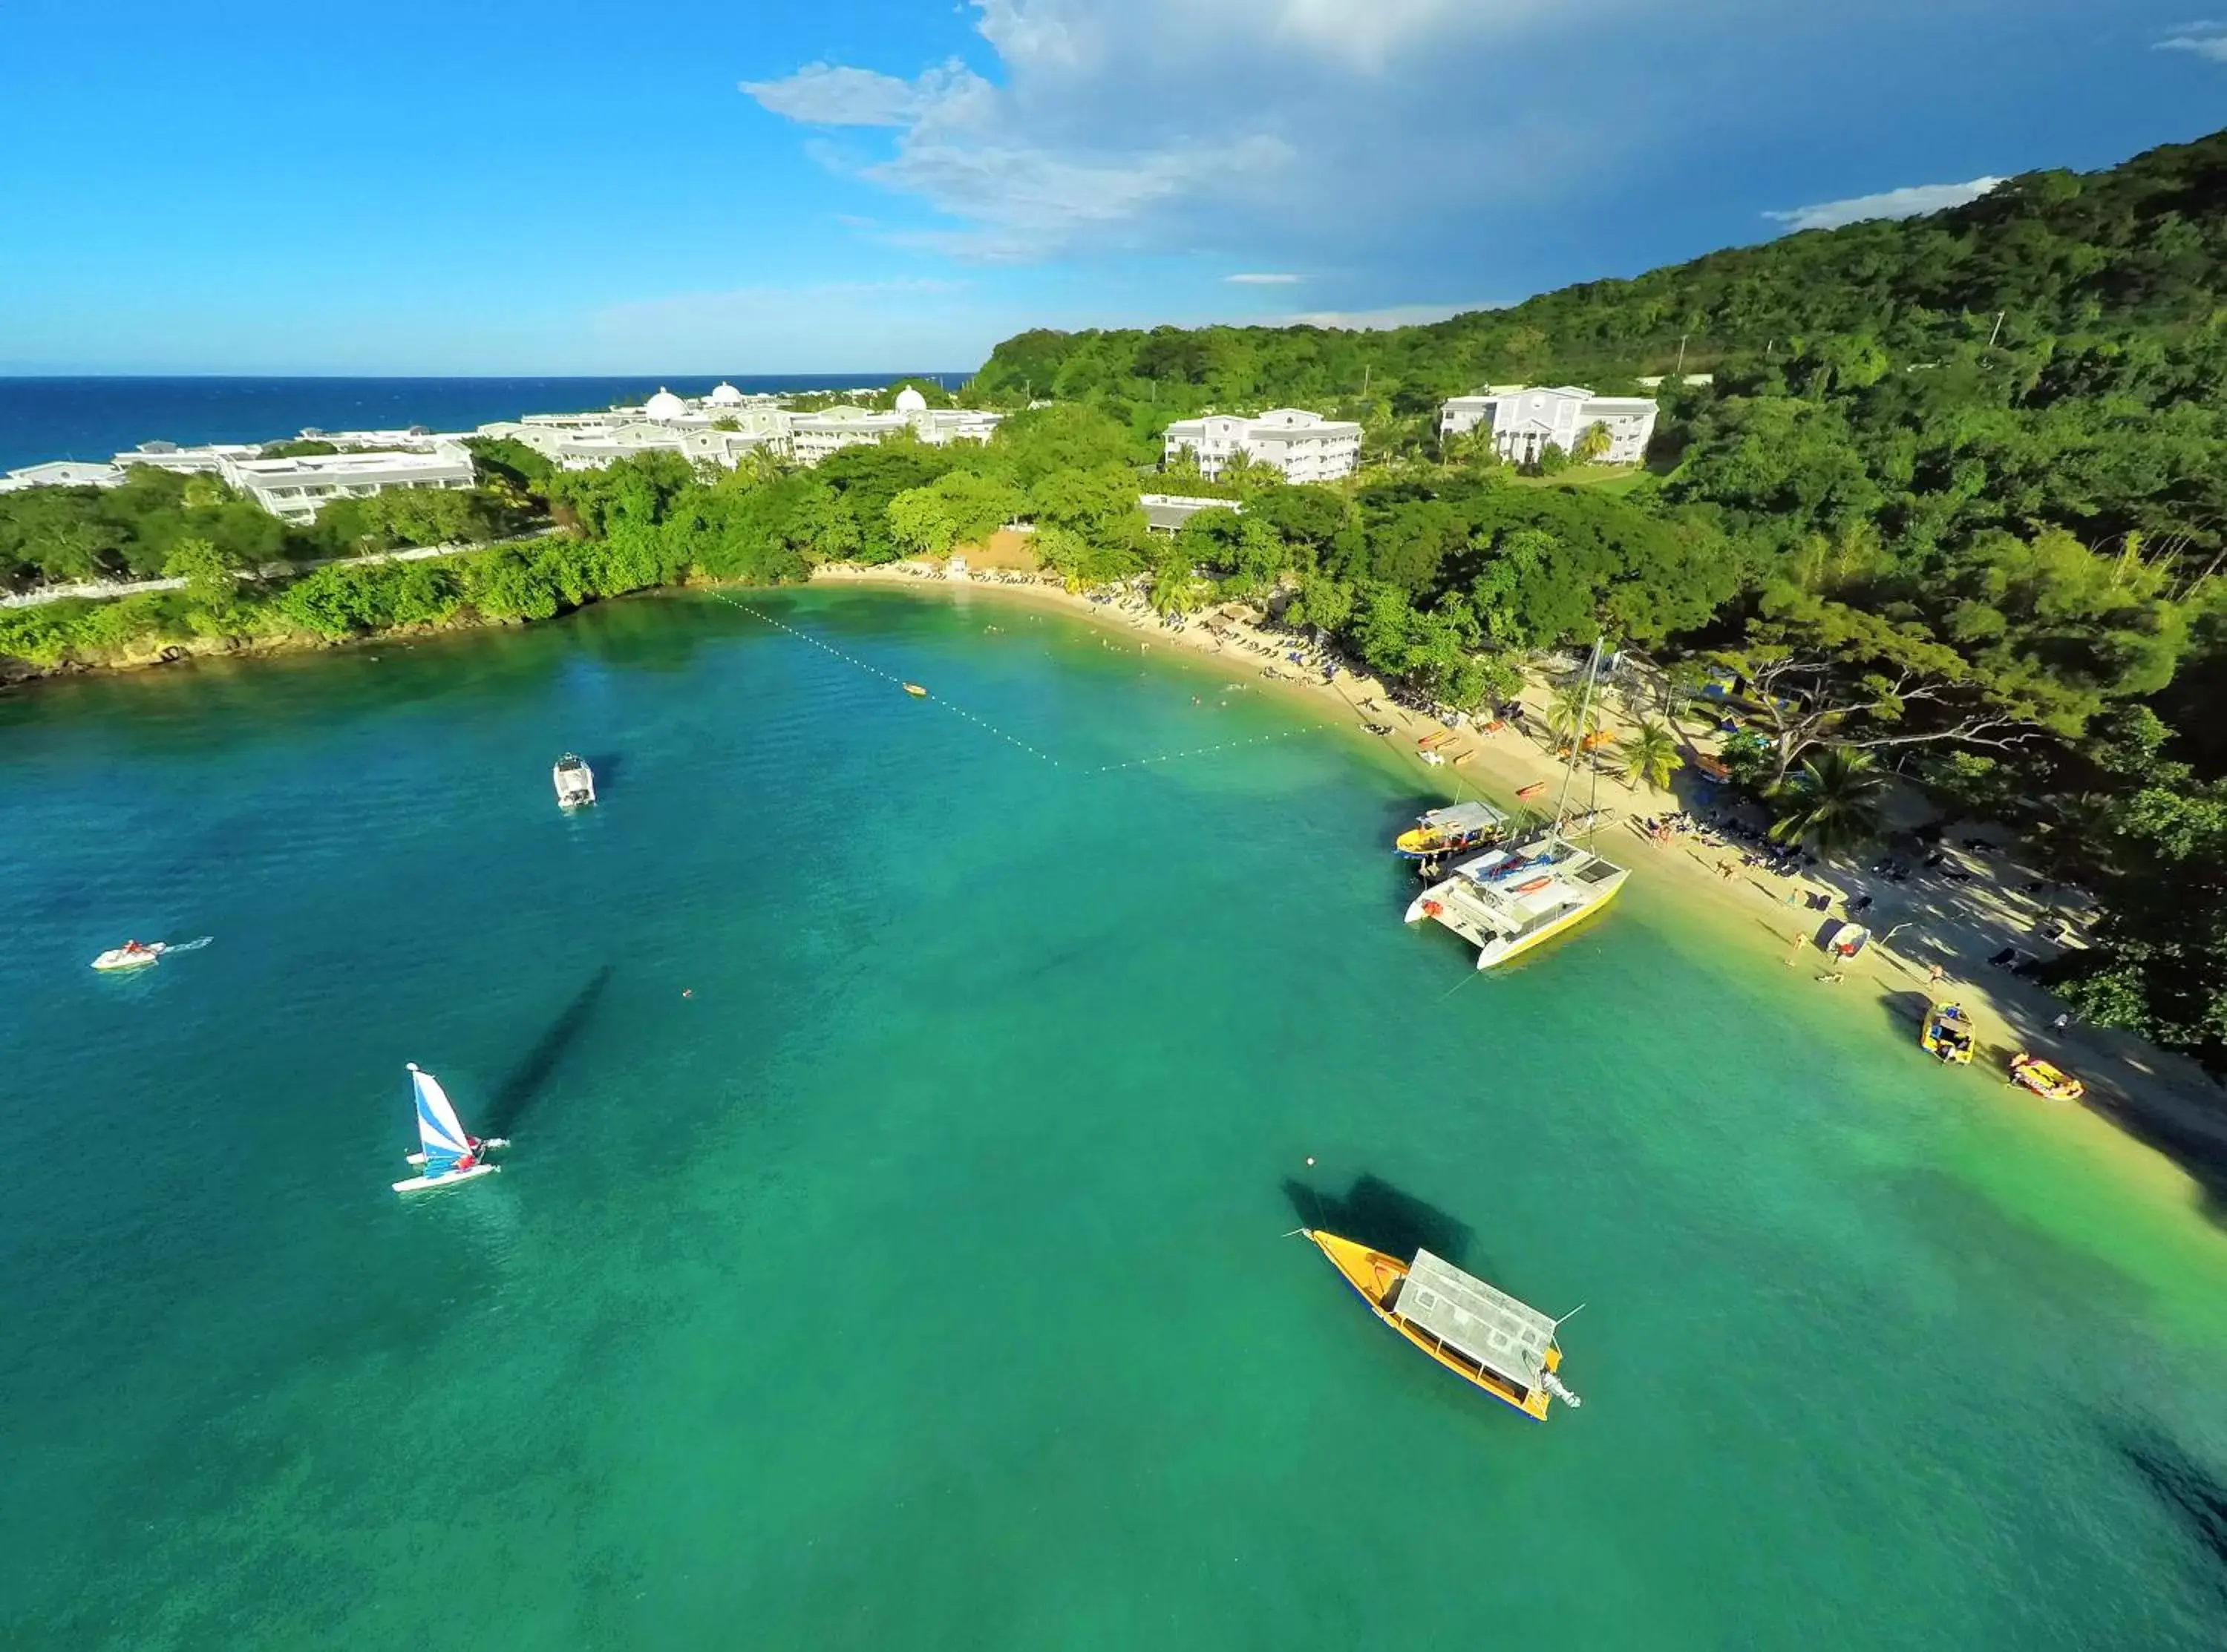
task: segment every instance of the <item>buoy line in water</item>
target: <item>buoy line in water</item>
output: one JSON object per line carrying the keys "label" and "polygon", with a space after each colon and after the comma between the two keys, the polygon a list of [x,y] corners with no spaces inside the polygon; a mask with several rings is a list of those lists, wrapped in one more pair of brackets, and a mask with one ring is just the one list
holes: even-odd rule
{"label": "buoy line in water", "polygon": [[[903,679],[724,593],[713,592],[719,600],[848,665],[903,690],[909,688]],[[1218,743],[1203,747],[1076,769],[1072,772],[1099,775],[1168,762],[1318,732],[1311,729],[1299,729]],[[930,695],[929,702],[962,718],[980,730],[1054,767],[1065,767],[1059,759],[948,700]]]}
{"label": "buoy line in water", "polygon": [[1304,736],[1318,732],[1316,729],[1299,729],[1219,743],[1207,746],[1103,765],[1088,772],[1103,774],[1129,769],[1139,768]]}
{"label": "buoy line in water", "polygon": [[[751,606],[720,593],[712,593],[721,600],[858,669],[878,678],[903,690],[909,686],[902,679]],[[1061,766],[1058,759],[948,700],[928,695],[929,701],[1051,766]]]}

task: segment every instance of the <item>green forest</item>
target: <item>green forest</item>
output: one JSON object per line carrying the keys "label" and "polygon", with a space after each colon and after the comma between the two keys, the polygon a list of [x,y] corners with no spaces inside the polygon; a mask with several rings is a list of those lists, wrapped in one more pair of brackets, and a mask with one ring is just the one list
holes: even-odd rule
{"label": "green forest", "polygon": [[[1573,287],[1510,308],[1387,333],[1247,328],[1024,335],[1000,346],[968,393],[989,405],[1050,393],[1145,436],[1176,415],[1294,404],[1362,421],[1369,462],[1335,533],[1288,536],[1305,617],[1338,631],[1369,660],[1458,704],[1493,691],[1507,650],[1587,641],[1597,629],[1693,673],[1714,672],[1743,691],[1756,783],[1801,780],[1809,757],[1837,749],[1923,778],[1942,803],[2019,826],[2053,874],[2097,892],[2104,914],[2096,947],[2064,962],[2056,988],[2087,1015],[2227,1063],[2227,134],[2093,173],[2037,172],[1947,214],[1801,233],[1637,277]],[[1662,419],[1649,471],[1627,488],[1541,488],[1433,443],[1437,403],[1490,382],[1579,382],[1611,392],[1666,373]]]}
{"label": "green forest", "polygon": [[[481,489],[421,496],[439,523],[380,499],[331,508],[306,533],[288,530],[205,482],[146,475],[113,491],[55,489],[0,497],[0,583],[166,571],[189,579],[183,592],[0,614],[0,651],[43,668],[164,637],[349,636],[389,627],[540,617],[590,599],[695,577],[765,582],[803,577],[814,561],[941,554],[1016,518],[1032,522],[1041,559],[1078,589],[1145,574],[1162,610],[1279,593],[1288,621],[1327,630],[1369,666],[1444,704],[1474,708],[1510,693],[1527,659],[1603,637],[1657,661],[1671,685],[1728,690],[1746,724],[1731,756],[1750,783],[1858,840],[1869,769],[1892,767],[1929,788],[1943,807],[2013,824],[2053,876],[2098,894],[2097,944],[2060,965],[2057,990],[2096,1021],[2135,1028],[2227,1071],[2227,731],[2216,715],[2227,670],[2227,135],[2089,175],[2033,173],[1944,214],[1813,232],[1423,327],[1372,333],[1293,328],[1024,334],[999,346],[961,399],[1016,410],[988,445],[853,447],[807,472],[769,463],[702,475],[668,455],[563,475],[515,444],[480,444]],[[1439,401],[1490,382],[1576,382],[1624,393],[1664,373],[1660,429],[1644,471],[1523,475],[1433,432]],[[1339,487],[1287,487],[1272,472],[1151,474],[1170,418],[1290,403],[1362,421],[1362,472]],[[514,533],[542,524],[545,536],[439,561],[302,569],[360,551]],[[1145,533],[1139,482],[1241,505],[1195,516],[1171,542]]]}

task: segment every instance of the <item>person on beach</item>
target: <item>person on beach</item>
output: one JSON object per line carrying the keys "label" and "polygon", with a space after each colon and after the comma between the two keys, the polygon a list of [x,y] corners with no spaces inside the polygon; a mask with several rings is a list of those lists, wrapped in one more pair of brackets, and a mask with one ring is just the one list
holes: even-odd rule
{"label": "person on beach", "polygon": [[1941,964],[1936,962],[1929,967],[1928,985],[1936,985],[1942,984],[1945,979],[1945,971]]}

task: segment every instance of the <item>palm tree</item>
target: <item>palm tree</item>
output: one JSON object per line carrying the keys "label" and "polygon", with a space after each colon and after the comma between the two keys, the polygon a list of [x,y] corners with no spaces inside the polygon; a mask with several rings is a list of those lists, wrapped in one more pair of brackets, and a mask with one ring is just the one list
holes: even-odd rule
{"label": "palm tree", "polygon": [[1190,567],[1178,558],[1171,558],[1161,562],[1154,570],[1149,599],[1152,610],[1164,616],[1186,615],[1198,607],[1203,599],[1201,584]]}
{"label": "palm tree", "polygon": [[1579,682],[1565,686],[1554,692],[1545,715],[1545,724],[1551,737],[1561,747],[1570,747],[1598,730],[1601,720],[1598,696],[1586,683]]}
{"label": "palm tree", "polygon": [[1642,780],[1656,789],[1668,789],[1672,775],[1685,765],[1676,737],[1669,727],[1656,718],[1641,716],[1631,735],[1617,744],[1616,756],[1623,776],[1635,789]]}
{"label": "palm tree", "polygon": [[1803,761],[1797,770],[1770,788],[1767,795],[1784,811],[1768,830],[1771,840],[1784,845],[1809,843],[1828,857],[1856,847],[1881,835],[1884,795],[1892,782],[1869,752],[1835,746]]}

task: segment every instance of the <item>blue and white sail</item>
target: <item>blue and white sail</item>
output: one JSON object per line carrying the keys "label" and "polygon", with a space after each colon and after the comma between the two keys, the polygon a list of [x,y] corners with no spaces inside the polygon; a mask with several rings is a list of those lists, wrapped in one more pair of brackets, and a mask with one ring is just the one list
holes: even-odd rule
{"label": "blue and white sail", "polygon": [[434,1076],[409,1063],[418,1126],[424,1154],[424,1176],[428,1181],[455,1171],[461,1162],[472,1155],[473,1146],[443,1089]]}

